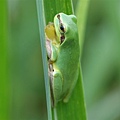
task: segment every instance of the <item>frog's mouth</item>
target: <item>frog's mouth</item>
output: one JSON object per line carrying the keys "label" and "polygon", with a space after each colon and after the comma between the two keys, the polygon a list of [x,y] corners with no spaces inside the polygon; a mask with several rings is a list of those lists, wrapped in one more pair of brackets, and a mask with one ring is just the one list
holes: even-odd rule
{"label": "frog's mouth", "polygon": [[65,38],[65,27],[62,22],[59,14],[58,13],[57,17],[59,21],[59,26],[60,38],[60,44],[62,44],[64,42]]}

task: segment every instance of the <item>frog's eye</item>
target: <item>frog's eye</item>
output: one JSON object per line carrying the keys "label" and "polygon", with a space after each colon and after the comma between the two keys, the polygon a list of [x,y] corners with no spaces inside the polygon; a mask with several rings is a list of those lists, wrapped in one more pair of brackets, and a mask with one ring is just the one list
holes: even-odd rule
{"label": "frog's eye", "polygon": [[60,28],[63,32],[64,30],[64,28],[62,24],[60,27]]}
{"label": "frog's eye", "polygon": [[60,23],[60,31],[61,33],[65,33],[65,28],[62,23],[61,25]]}

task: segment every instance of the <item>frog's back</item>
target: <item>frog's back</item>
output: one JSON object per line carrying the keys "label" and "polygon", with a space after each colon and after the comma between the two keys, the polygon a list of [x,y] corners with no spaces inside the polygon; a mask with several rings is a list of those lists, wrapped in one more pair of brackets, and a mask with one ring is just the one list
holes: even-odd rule
{"label": "frog's back", "polygon": [[63,84],[62,89],[63,87],[62,92],[63,90],[61,97],[63,97],[64,98],[69,91],[69,90],[71,87],[73,83],[74,82],[75,82],[78,76],[77,77],[79,65],[79,55],[80,57],[79,43],[78,38],[76,41],[73,39],[69,40],[65,40],[67,41],[62,45],[61,46],[59,50],[59,54],[56,62],[55,64],[57,68],[58,67],[63,76]]}

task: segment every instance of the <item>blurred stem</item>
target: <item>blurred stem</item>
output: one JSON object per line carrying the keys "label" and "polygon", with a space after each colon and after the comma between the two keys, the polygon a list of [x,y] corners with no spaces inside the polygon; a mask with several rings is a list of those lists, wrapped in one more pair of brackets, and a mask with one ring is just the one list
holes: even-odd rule
{"label": "blurred stem", "polygon": [[1,0],[0,3],[0,120],[7,120],[8,118],[8,88],[7,73],[7,60],[6,55],[7,49],[6,51],[7,47],[6,48],[7,41],[6,43],[7,39],[7,35],[8,37],[7,32],[7,4],[6,0]]}
{"label": "blurred stem", "polygon": [[57,112],[56,108],[52,108],[54,109],[54,120],[58,120],[57,116]]}
{"label": "blurred stem", "polygon": [[77,5],[76,11],[76,15],[78,19],[78,28],[79,36],[80,48],[80,52],[81,54],[80,55],[82,56],[82,52],[84,43],[85,31],[86,26],[87,16],[89,6],[90,0],[79,0],[78,4]]}

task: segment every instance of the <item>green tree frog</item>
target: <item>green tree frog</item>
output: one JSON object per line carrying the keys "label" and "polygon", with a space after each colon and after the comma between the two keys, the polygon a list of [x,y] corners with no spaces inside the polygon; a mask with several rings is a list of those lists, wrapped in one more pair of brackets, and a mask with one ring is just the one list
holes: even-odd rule
{"label": "green tree frog", "polygon": [[78,78],[79,72],[79,63],[80,53],[79,42],[77,24],[77,20],[75,16],[73,15],[67,15],[63,13],[58,13],[60,14],[55,15],[54,19],[54,23],[50,23],[46,26],[45,30],[46,36],[46,46],[48,58],[48,70],[50,81],[51,97],[52,101],[52,105],[54,108],[58,102],[59,101],[63,100],[63,102],[68,102],[68,101],[75,86]]}

